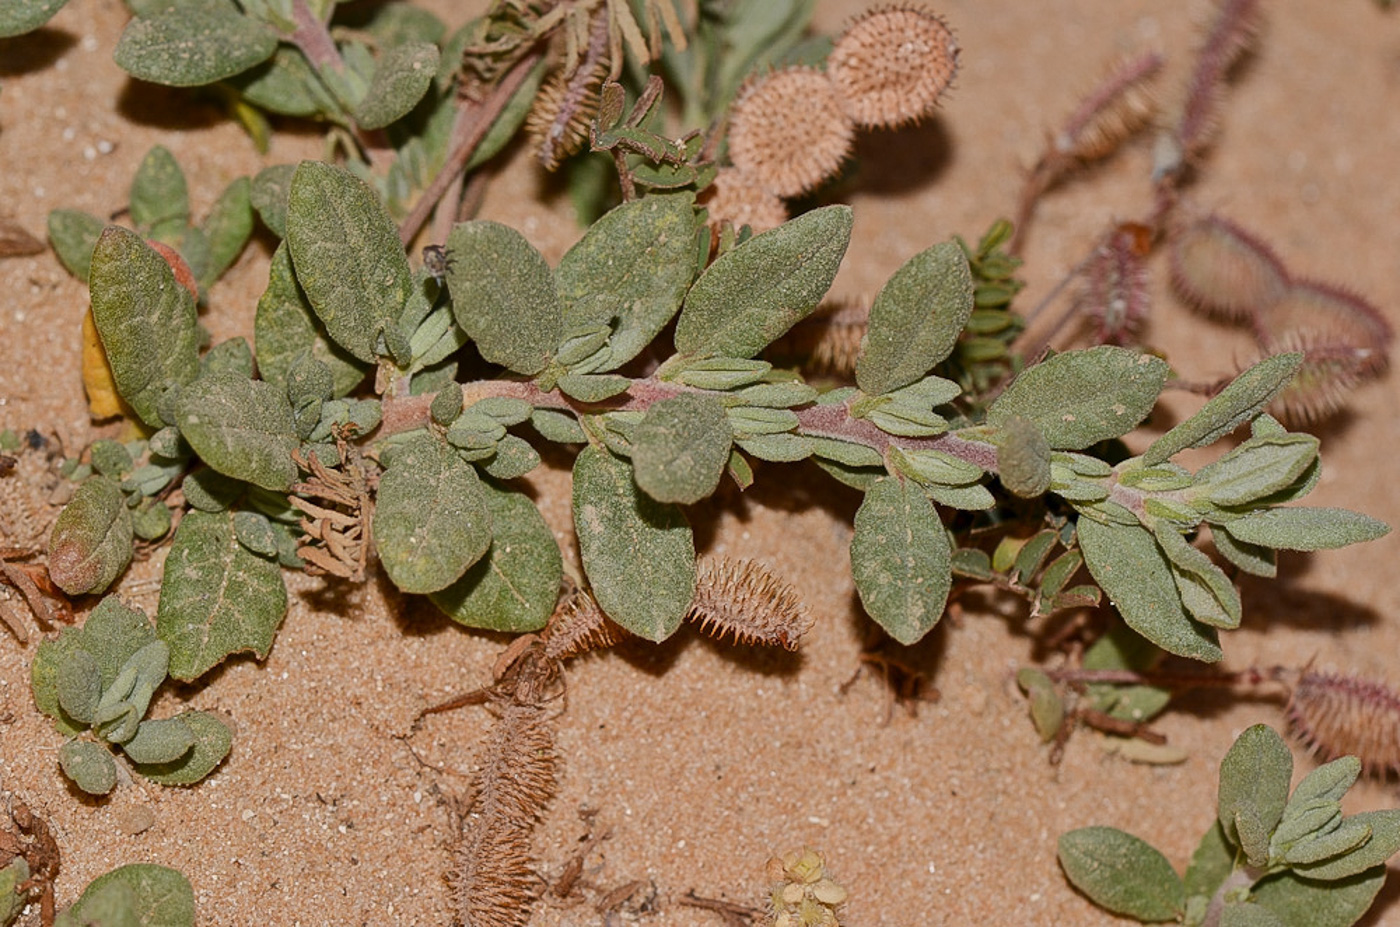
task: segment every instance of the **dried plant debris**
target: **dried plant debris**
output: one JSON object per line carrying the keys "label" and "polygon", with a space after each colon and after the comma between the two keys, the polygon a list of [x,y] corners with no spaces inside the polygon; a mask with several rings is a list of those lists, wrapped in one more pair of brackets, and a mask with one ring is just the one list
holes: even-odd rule
{"label": "dried plant debris", "polygon": [[1150,311],[1146,259],[1150,249],[1150,230],[1135,224],[1124,224],[1114,228],[1095,250],[1081,272],[1082,284],[1078,299],[1078,311],[1088,318],[1095,327],[1096,343],[1124,345],[1134,342]]}
{"label": "dried plant debris", "polygon": [[[551,74],[538,92],[526,121],[526,130],[535,146],[537,160],[546,170],[555,171],[564,159],[578,151],[588,138],[589,127],[598,109],[601,86],[610,73],[609,45],[609,18],[604,8],[592,13],[585,46],[580,52],[569,45],[574,59]],[[571,30],[562,30],[572,40],[576,34]]]}
{"label": "dried plant debris", "polygon": [[303,535],[297,546],[297,555],[305,561],[305,571],[312,575],[330,575],[363,583],[372,542],[371,529],[373,518],[372,473],[344,441],[337,441],[339,460],[335,467],[325,466],[315,452],[304,455],[299,451],[293,452],[293,459],[301,470],[310,474],[308,479],[293,485],[289,503],[303,513],[300,524]]}
{"label": "dried plant debris", "polygon": [[1281,300],[1289,285],[1288,275],[1283,263],[1270,246],[1232,221],[1210,212],[1181,223],[1172,230],[1170,251],[1171,281],[1176,292],[1192,306],[1228,320],[1247,320],[1262,308]]}
{"label": "dried plant debris", "polygon": [[41,254],[45,249],[44,243],[30,234],[15,220],[8,218],[0,218],[0,258]]}
{"label": "dried plant debris", "polygon": [[787,208],[781,197],[767,189],[741,168],[728,166],[717,171],[713,182],[707,190],[707,198],[704,203],[708,213],[708,221],[714,229],[727,222],[737,230],[747,227],[755,234],[780,226],[788,217]]}
{"label": "dried plant debris", "polygon": [[7,876],[14,877],[9,893],[0,894],[0,923],[8,923],[4,916],[7,907],[12,907],[16,917],[30,898],[37,894],[39,902],[39,923],[45,927],[53,927],[55,916],[55,900],[53,883],[60,866],[60,850],[47,822],[32,811],[26,803],[16,795],[8,794],[6,798],[8,805],[0,822],[0,889],[8,881]]}
{"label": "dried plant debris", "polygon": [[805,373],[815,377],[830,377],[845,380],[853,380],[863,340],[869,328],[869,306],[858,303],[829,302],[822,305],[811,315],[800,322],[767,350],[766,355],[777,362],[796,363]]}
{"label": "dried plant debris", "polygon": [[766,868],[770,889],[771,927],[839,927],[836,911],[847,902],[848,891],[828,875],[825,859],[821,853],[809,847],[769,859]]}

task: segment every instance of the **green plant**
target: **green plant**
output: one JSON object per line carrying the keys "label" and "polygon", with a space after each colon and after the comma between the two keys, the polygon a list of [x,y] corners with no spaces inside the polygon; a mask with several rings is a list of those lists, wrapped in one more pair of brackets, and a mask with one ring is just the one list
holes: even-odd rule
{"label": "green plant", "polygon": [[1070,881],[1091,900],[1110,911],[1145,922],[1175,921],[1205,927],[1307,923],[1316,927],[1348,927],[1366,913],[1385,879],[1385,862],[1400,849],[1400,810],[1342,815],[1340,800],[1358,778],[1362,761],[1346,756],[1311,771],[1289,795],[1293,762],[1289,750],[1277,733],[1262,723],[1243,732],[1221,762],[1217,819],[1199,843],[1183,878],[1160,852],[1138,838],[1112,827],[1088,827],[1065,833],[1059,840],[1059,860]]}
{"label": "green plant", "polygon": [[[48,911],[45,923],[60,927],[118,927],[141,924],[163,927],[192,927],[195,922],[194,893],[188,881],[178,870],[152,864],[129,864],[113,870],[92,881],[73,905],[54,918],[52,910]],[[0,871],[0,927],[8,927],[16,921],[25,908],[29,891],[22,887],[29,875],[29,865],[23,856],[17,856]]]}
{"label": "green plant", "polygon": [[109,596],[91,613],[82,628],[66,628],[58,638],[41,643],[31,668],[33,692],[36,704],[70,740],[60,749],[59,760],[63,773],[87,794],[104,795],[115,789],[120,777],[114,755],[124,756],[133,771],[153,781],[169,785],[190,785],[206,777],[221,763],[231,748],[232,730],[212,713],[191,710],[167,719],[145,718],[152,698],[166,679],[171,650],[164,640],[159,639],[144,613]]}

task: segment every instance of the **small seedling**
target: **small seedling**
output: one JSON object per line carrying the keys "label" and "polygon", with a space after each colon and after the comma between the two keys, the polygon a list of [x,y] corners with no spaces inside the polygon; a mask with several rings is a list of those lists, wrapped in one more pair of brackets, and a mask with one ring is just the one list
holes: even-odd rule
{"label": "small seedling", "polygon": [[154,694],[166,679],[170,656],[169,646],[158,637],[144,613],[109,596],[91,614],[82,628],[67,628],[59,637],[41,644],[31,669],[34,701],[70,739],[60,750],[59,763],[65,775],[84,792],[102,796],[112,791],[120,781],[116,757],[124,757],[132,771],[162,785],[188,785],[207,777],[223,760],[231,747],[232,731],[212,713],[190,710],[168,719],[145,718]]}
{"label": "small seedling", "polygon": [[1111,912],[1145,922],[1175,921],[1193,927],[1245,924],[1308,924],[1314,927],[1350,927],[1367,911],[1385,879],[1386,861],[1400,849],[1400,810],[1343,815],[1340,802],[1360,774],[1361,761],[1347,756],[1315,769],[1289,794],[1293,762],[1289,750],[1277,733],[1262,723],[1244,731],[1221,762],[1217,820],[1203,838],[1182,878],[1161,853],[1139,838],[1112,827],[1087,827],[1064,834],[1059,841],[1059,860],[1069,880],[1092,901]]}

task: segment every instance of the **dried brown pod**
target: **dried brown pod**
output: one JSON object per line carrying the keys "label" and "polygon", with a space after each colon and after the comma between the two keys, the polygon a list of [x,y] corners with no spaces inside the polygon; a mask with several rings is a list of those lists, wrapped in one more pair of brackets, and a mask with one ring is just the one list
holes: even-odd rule
{"label": "dried brown pod", "polygon": [[598,110],[602,84],[609,74],[610,63],[608,17],[604,11],[595,12],[586,45],[581,56],[575,52],[565,64],[550,75],[541,88],[526,119],[525,129],[536,149],[537,160],[548,171],[555,171],[564,160],[579,150],[587,139],[591,123]]}
{"label": "dried brown pod", "polygon": [[588,590],[571,585],[563,597],[542,636],[547,658],[561,660],[587,652],[611,647],[629,636],[627,631],[606,616]]}
{"label": "dried brown pod", "polygon": [[731,163],[761,187],[780,197],[794,197],[810,191],[835,174],[849,154],[853,143],[854,128],[829,80],[821,71],[807,67],[791,67],[764,75],[744,85],[730,109],[728,148]]}
{"label": "dried brown pod", "polygon": [[1204,37],[1197,54],[1196,65],[1190,78],[1173,128],[1156,152],[1155,176],[1177,176],[1183,164],[1197,161],[1212,141],[1217,124],[1222,87],[1231,67],[1256,36],[1261,19],[1259,0],[1217,0],[1205,25]]}
{"label": "dried brown pod", "polygon": [[836,42],[828,58],[826,71],[854,122],[867,127],[892,127],[915,122],[930,115],[957,72],[959,48],[951,29],[942,18],[918,6],[899,6],[873,9],[853,20]]}
{"label": "dried brown pod", "polygon": [[1157,111],[1157,102],[1151,83],[1162,67],[1163,57],[1155,52],[1147,52],[1136,56],[1120,58],[1110,66],[1106,75],[1082,101],[1054,137],[1051,145],[1057,155],[1087,161],[1099,159],[1113,152],[1132,134],[1147,125]]}
{"label": "dried brown pod", "polygon": [[1354,677],[1304,670],[1293,688],[1287,708],[1290,729],[1312,754],[1324,761],[1351,754],[1359,758],[1366,774],[1382,776],[1400,774],[1400,695],[1384,683]]}
{"label": "dried brown pod", "polygon": [[740,644],[779,645],[795,651],[802,636],[811,628],[813,621],[803,606],[795,589],[774,576],[767,567],[755,561],[720,558],[699,563],[696,591],[687,618],[718,639],[730,633]]}
{"label": "dried brown pod", "polygon": [[1294,281],[1280,299],[1261,309],[1255,316],[1256,334],[1265,349],[1276,354],[1288,338],[1302,335],[1302,340],[1317,346],[1329,345],[1348,352],[1361,375],[1371,375],[1382,371],[1388,365],[1388,352],[1395,333],[1379,310],[1358,295],[1344,288],[1311,281]]}
{"label": "dried brown pod", "polygon": [[0,258],[15,256],[26,256],[41,253],[45,248],[44,243],[30,234],[18,223],[8,218],[0,218]]}
{"label": "dried brown pod", "polygon": [[736,230],[747,226],[756,234],[777,227],[788,219],[787,209],[781,198],[764,188],[738,168],[725,167],[718,170],[712,184],[708,189],[708,198],[705,202],[711,227],[716,228],[728,221]]}
{"label": "dried brown pod", "polygon": [[1246,318],[1282,299],[1290,286],[1285,266],[1268,245],[1233,222],[1215,214],[1206,214],[1186,222],[1172,230],[1170,253],[1171,277],[1174,288],[1183,299],[1200,309],[1231,319]]}
{"label": "dried brown pod", "polygon": [[830,303],[819,307],[817,311],[797,324],[767,350],[766,356],[781,363],[793,363],[809,376],[852,379],[863,339],[868,329],[869,307],[865,305]]}
{"label": "dried brown pod", "polygon": [[541,645],[534,644],[516,658],[493,686],[486,690],[485,702],[497,718],[482,747],[471,800],[449,875],[458,922],[467,927],[525,927],[542,884],[532,871],[531,834],[556,786],[552,699],[558,682],[558,664],[544,655]]}

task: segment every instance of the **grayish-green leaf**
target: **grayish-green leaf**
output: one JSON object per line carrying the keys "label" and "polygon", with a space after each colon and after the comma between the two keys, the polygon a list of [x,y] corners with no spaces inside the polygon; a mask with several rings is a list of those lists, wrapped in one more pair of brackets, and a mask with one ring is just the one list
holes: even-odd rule
{"label": "grayish-green leaf", "polygon": [[1288,820],[1295,816],[1303,806],[1315,800],[1339,801],[1357,780],[1362,768],[1361,760],[1354,756],[1344,756],[1323,765],[1309,773],[1296,787],[1283,813],[1283,820]]}
{"label": "grayish-green leaf", "polygon": [[1376,539],[1389,533],[1389,526],[1369,516],[1339,508],[1288,507],[1257,511],[1222,523],[1218,526],[1238,541],[1269,548],[1307,551],[1337,548]]}
{"label": "grayish-green leaf", "polygon": [[1160,922],[1178,919],[1185,907],[1185,891],[1183,882],[1160,852],[1139,838],[1112,827],[1085,827],[1062,834],[1058,842],[1059,861],[1071,883],[1097,904],[1109,911],[1145,922]]}
{"label": "grayish-green leaf", "polygon": [[240,73],[270,58],[277,47],[277,35],[269,25],[238,13],[232,6],[202,5],[169,10],[149,17],[137,17],[127,24],[114,53],[116,64],[138,79],[173,86],[194,86],[208,84]]}
{"label": "grayish-green leaf", "polygon": [[1024,498],[1034,498],[1044,494],[1051,485],[1051,446],[1044,433],[1036,423],[1024,417],[1012,415],[1002,422],[995,435],[998,475],[1004,487],[1014,495]]}
{"label": "grayish-green leaf", "polygon": [[198,373],[198,328],[194,298],[175,279],[169,264],[135,233],[115,225],[104,230],[93,252],[90,273],[92,312],[119,393],[148,426],[163,427],[157,408],[160,397],[171,385],[189,383]]}
{"label": "grayish-green leaf", "polygon": [[1294,484],[1317,459],[1318,441],[1313,435],[1289,433],[1281,436],[1250,439],[1196,473],[1196,482],[1210,502],[1220,506],[1242,506],[1269,496]]}
{"label": "grayish-green leaf", "polygon": [[550,617],[557,599],[562,567],[561,555],[554,536],[533,502],[525,495],[500,488],[488,481],[483,483],[485,499],[494,526],[491,548],[454,584],[429,596],[435,605],[455,621],[467,626],[506,632],[526,632],[541,629]]}
{"label": "grayish-green leaf", "polygon": [[483,358],[520,374],[533,375],[543,371],[560,340],[563,310],[553,276],[542,255],[517,231],[499,223],[482,220],[456,224],[448,238],[447,247],[452,259],[446,276],[457,322],[476,344]]}
{"label": "grayish-green leaf", "polygon": [[1025,417],[1039,426],[1054,450],[1075,450],[1128,433],[1148,415],[1163,387],[1170,368],[1161,359],[1119,347],[1105,345],[1085,350],[1071,351],[1056,355],[1018,375],[987,411],[987,424],[997,428],[1015,416]]}
{"label": "grayish-green leaf", "polygon": [[1211,897],[1233,870],[1236,852],[1226,839],[1221,826],[1217,820],[1203,836],[1192,856],[1184,878],[1186,895]]}
{"label": "grayish-green leaf", "polygon": [[277,542],[271,523],[267,517],[261,513],[253,511],[238,511],[233,514],[234,531],[239,543],[251,552],[260,556],[271,558],[277,556]]}
{"label": "grayish-green leaf", "polygon": [[1374,867],[1382,865],[1400,850],[1400,810],[1381,810],[1348,816],[1344,820],[1344,826],[1349,823],[1361,824],[1370,828],[1371,835],[1369,840],[1344,855],[1310,865],[1298,865],[1294,867],[1299,875],[1310,879],[1332,881],[1356,876]]}
{"label": "grayish-green leaf", "polygon": [[1208,445],[1223,437],[1263,410],[1274,397],[1290,382],[1302,363],[1302,354],[1292,353],[1269,357],[1243,372],[1192,416],[1174,427],[1154,442],[1143,456],[1144,463],[1149,466],[1160,463],[1188,448]]}
{"label": "grayish-green leaf", "polygon": [[583,375],[570,373],[559,378],[558,388],[568,396],[583,402],[601,402],[625,392],[633,383],[629,378],[617,375]]}
{"label": "grayish-green leaf", "polygon": [[1227,902],[1222,910],[1219,927],[1287,927],[1271,910],[1251,902]]}
{"label": "grayish-green leaf", "polygon": [[0,0],[0,39],[17,36],[37,29],[50,19],[68,0]]}
{"label": "grayish-green leaf", "polygon": [[231,266],[241,252],[253,230],[253,211],[251,203],[251,184],[247,177],[238,177],[224,190],[200,227],[209,242],[209,261],[199,281],[201,287],[208,289]]}
{"label": "grayish-green leaf", "polygon": [[141,764],[172,763],[184,756],[195,745],[194,731],[180,718],[142,720],[134,737],[123,744],[122,750],[134,763]]}
{"label": "grayish-green leaf", "polygon": [[573,512],[581,559],[598,602],[608,616],[633,633],[653,641],[664,640],[677,630],[693,598],[696,578],[694,543],[691,530],[678,506],[656,501],[641,491],[634,480],[631,466],[602,448],[590,446],[581,451],[574,465]]}
{"label": "grayish-green leaf", "polygon": [[866,445],[834,438],[810,435],[805,437],[812,447],[812,452],[815,456],[834,461],[848,467],[883,467],[884,460],[879,451]]}
{"label": "grayish-green leaf", "polygon": [[163,146],[157,145],[150,149],[139,166],[131,187],[130,202],[131,219],[138,229],[147,236],[175,245],[178,241],[178,235],[190,222],[190,211],[187,182],[182,170],[171,152]]}
{"label": "grayish-green leaf", "polygon": [[937,244],[908,260],[886,283],[871,306],[868,331],[862,342],[855,375],[859,388],[872,395],[883,394],[915,382],[950,354],[974,306],[971,274],[966,255],[955,241]]}
{"label": "grayish-green leaf", "polygon": [[194,735],[194,748],[170,763],[137,764],[136,771],[146,778],[163,785],[191,785],[204,779],[222,762],[231,750],[233,731],[213,713],[198,711],[185,711],[172,720],[182,722]]}
{"label": "grayish-green leaf", "polygon": [[812,311],[829,289],[849,242],[853,214],[847,205],[818,208],[743,243],[719,257],[691,287],[677,325],[675,342],[678,352],[698,357],[718,356],[748,358],[757,354]]}
{"label": "grayish-green leaf", "polygon": [[380,129],[398,120],[410,112],[424,96],[435,75],[439,58],[439,50],[433,43],[413,41],[393,46],[380,57],[365,97],[355,109],[354,118],[360,128],[368,130]]}
{"label": "grayish-green leaf", "polygon": [[[1282,738],[1271,728],[1263,724],[1255,724],[1240,735],[1222,760],[1220,768],[1217,817],[1227,839],[1242,848],[1253,865],[1263,865],[1268,855],[1268,842],[1287,805],[1293,765],[1292,756]],[[1250,824],[1249,832],[1241,832],[1238,825],[1242,815]]]}
{"label": "grayish-green leaf", "polygon": [[608,358],[595,372],[610,371],[623,365],[653,341],[678,310],[696,273],[695,216],[691,192],[649,196],[617,207],[590,226],[585,236],[564,255],[554,276],[563,307],[563,330],[567,335],[598,324],[610,326]]}
{"label": "grayish-green leaf", "polygon": [[334,396],[345,396],[365,377],[366,366],[328,338],[297,283],[287,247],[284,242],[275,251],[270,266],[268,286],[258,303],[254,324],[254,334],[258,367],[261,379],[273,383],[286,383],[291,369],[304,358],[310,357],[325,365],[331,373]]}
{"label": "grayish-green leaf", "polygon": [[740,437],[736,435],[735,442],[742,450],[759,459],[775,462],[795,462],[811,456],[812,450],[811,442],[799,435],[778,433]]}
{"label": "grayish-green leaf", "polygon": [[693,503],[714,493],[728,460],[732,434],[724,407],[716,398],[698,394],[683,394],[652,404],[645,416],[631,431],[632,458],[638,484],[648,495],[660,502]]}
{"label": "grayish-green leaf", "polygon": [[250,204],[267,227],[279,238],[285,237],[289,191],[297,166],[292,164],[279,164],[262,169],[252,179],[249,194]]}
{"label": "grayish-green leaf", "polygon": [[1193,621],[1184,610],[1170,563],[1151,534],[1139,525],[1106,524],[1082,515],[1076,524],[1079,545],[1091,574],[1110,599],[1129,626],[1149,640],[1171,653],[1207,662],[1216,662],[1223,656],[1215,629]]}
{"label": "grayish-green leaf", "polygon": [[102,673],[95,656],[80,648],[73,648],[58,661],[55,683],[59,705],[68,716],[87,725],[93,722],[102,693]]}
{"label": "grayish-green leaf", "polygon": [[82,211],[59,209],[50,212],[47,221],[48,237],[58,257],[66,269],[82,282],[87,283],[94,249],[106,224],[100,219]]}
{"label": "grayish-green leaf", "polygon": [[1217,628],[1230,629],[1238,627],[1242,616],[1242,605],[1238,591],[1220,568],[1205,554],[1193,546],[1171,526],[1159,523],[1153,533],[1159,545],[1173,565],[1173,573],[1183,604],[1194,619]]}
{"label": "grayish-green leaf", "polygon": [[1277,560],[1276,553],[1273,549],[1236,540],[1216,524],[1210,528],[1212,541],[1217,551],[1234,566],[1246,573],[1272,579],[1277,573]]}
{"label": "grayish-green leaf", "polygon": [[95,476],[82,483],[56,520],[49,539],[48,568],[50,576],[59,587],[71,595],[102,592],[121,574],[131,560],[134,533],[130,512],[116,481],[107,477]]}
{"label": "grayish-green leaf", "polygon": [[1294,872],[1285,872],[1265,878],[1254,885],[1251,891],[1253,901],[1273,912],[1287,927],[1352,927],[1370,907],[1386,878],[1386,869],[1379,866],[1344,880],[1329,882],[1312,880]]}
{"label": "grayish-green leaf", "polygon": [[271,383],[249,380],[234,374],[210,374],[183,388],[179,398],[176,423],[186,441],[208,465],[224,475],[272,490],[287,491],[298,476],[296,466],[290,457],[300,444],[291,408],[284,389]]}
{"label": "grayish-green leaf", "polygon": [[266,656],[287,607],[287,596],[278,565],[245,549],[236,538],[231,514],[191,511],[181,520],[165,564],[157,620],[158,633],[170,646],[170,676],[187,681],[202,675],[234,652],[253,651],[260,660]]}
{"label": "grayish-green leaf", "polygon": [[512,480],[531,472],[542,462],[537,451],[526,441],[514,435],[506,434],[496,445],[494,455],[480,466],[491,476],[499,480]]}
{"label": "grayish-green leaf", "polygon": [[1064,702],[1049,676],[1035,667],[1025,667],[1017,672],[1016,679],[1019,686],[1028,696],[1030,715],[1042,742],[1048,742],[1056,737],[1063,724],[1065,715]]}
{"label": "grayish-green leaf", "polygon": [[902,644],[911,644],[922,638],[941,618],[951,585],[951,545],[942,523],[923,491],[914,482],[892,477],[877,480],[868,491],[856,515],[850,548],[852,576],[866,611],[885,631]]}
{"label": "grayish-green leaf", "polygon": [[30,880],[30,870],[27,862],[23,856],[16,856],[0,869],[0,925],[10,927],[27,906],[30,894],[30,888],[20,888]]}
{"label": "grayish-green leaf", "polygon": [[[1364,821],[1354,817],[1337,821],[1333,830],[1319,829],[1316,833],[1298,840],[1285,849],[1280,845],[1284,861],[1306,875],[1312,875],[1299,867],[1330,860],[1359,848],[1371,839],[1373,829]],[[1346,874],[1363,871],[1370,865],[1361,865]],[[1275,848],[1271,843],[1271,854]]]}
{"label": "grayish-green leaf", "polygon": [[117,778],[116,767],[109,750],[103,746],[88,740],[74,740],[63,745],[59,752],[59,761],[64,774],[86,793],[94,795],[104,795],[115,789]]}
{"label": "grayish-green leaf", "polygon": [[533,411],[530,417],[531,424],[540,435],[550,441],[567,444],[582,444],[587,442],[587,436],[573,413],[553,409],[541,408]]}
{"label": "grayish-green leaf", "polygon": [[[193,927],[195,920],[195,902],[192,888],[184,876],[176,870],[155,864],[133,864],[121,867],[97,878],[88,885],[79,899],[64,915],[72,919],[71,927],[85,927],[93,921],[95,903],[106,892],[118,885],[124,886],[134,897],[134,923],[143,927]],[[70,927],[61,923],[56,927]],[[106,921],[97,921],[105,927]]]}
{"label": "grayish-green leaf", "polygon": [[487,550],[492,540],[492,520],[480,479],[474,467],[462,459],[451,446],[433,435],[420,435],[397,449],[379,484],[373,527],[381,562],[393,583],[405,592],[426,593],[442,590],[458,580]]}
{"label": "grayish-green leaf", "polygon": [[367,363],[374,362],[381,332],[396,322],[408,301],[413,281],[395,224],[373,189],[346,170],[319,162],[303,161],[296,169],[289,192],[286,237],[297,281],[331,338],[354,357]]}

